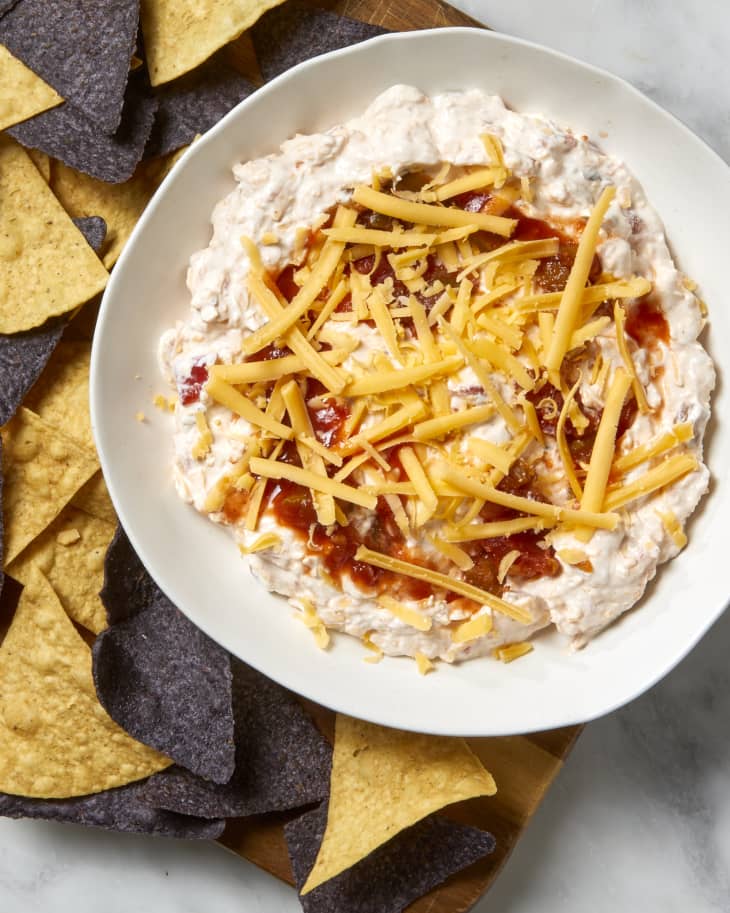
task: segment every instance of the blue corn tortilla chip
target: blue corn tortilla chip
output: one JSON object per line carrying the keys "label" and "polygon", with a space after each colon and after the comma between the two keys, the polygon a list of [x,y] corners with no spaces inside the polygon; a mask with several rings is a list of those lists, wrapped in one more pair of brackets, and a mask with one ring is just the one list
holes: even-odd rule
{"label": "blue corn tortilla chip", "polygon": [[325,10],[315,9],[299,2],[289,2],[268,11],[260,18],[251,31],[254,47],[262,76],[267,81],[305,60],[328,52],[359,43],[367,39],[386,33],[387,29],[335,14]]}
{"label": "blue corn tortilla chip", "polygon": [[136,43],[139,15],[139,0],[23,0],[0,19],[0,41],[21,61],[106,134],[113,134],[120,124],[131,58]]}
{"label": "blue corn tortilla chip", "polygon": [[88,243],[97,254],[99,253],[106,237],[107,227],[105,220],[101,217],[97,216],[88,216],[90,217],[75,218],[72,220],[82,233],[86,239]]}
{"label": "blue corn tortilla chip", "polygon": [[[129,545],[122,547],[122,534],[118,534],[110,549],[112,562],[107,562],[102,598],[110,618],[120,619],[96,638],[93,648],[93,670],[97,696],[109,715],[133,737],[161,752],[192,772],[216,783],[227,783],[234,771],[235,756],[231,666],[228,654],[198,629],[155,587]],[[126,601],[139,598],[143,604],[129,608],[113,605],[113,600]],[[109,585],[112,573],[124,578],[128,569],[129,577]]]}
{"label": "blue corn tortilla chip", "polygon": [[143,798],[153,806],[188,815],[207,817],[240,817],[290,809],[318,802],[329,794],[332,749],[291,693],[239,661],[233,660],[233,700],[236,748],[236,767],[230,782],[223,785],[214,784],[179,768],[171,768],[151,777],[143,788]]}
{"label": "blue corn tortilla chip", "polygon": [[41,327],[10,335],[0,334],[0,427],[10,420],[27,393],[40,375],[61,337],[66,321],[65,317],[49,321]]}
{"label": "blue corn tortilla chip", "polygon": [[205,820],[154,809],[145,803],[142,796],[142,784],[134,783],[129,785],[91,795],[61,800],[36,799],[0,793],[0,816],[12,818],[28,818],[57,821],[121,832],[143,833],[148,835],[187,839],[218,839],[226,823],[221,820]]}
{"label": "blue corn tortilla chip", "polygon": [[227,113],[254,90],[253,84],[217,56],[188,74],[168,84],[155,93],[159,105],[150,137],[145,150],[145,158],[163,156],[188,144],[199,134],[206,132]]}
{"label": "blue corn tortilla chip", "polygon": [[105,556],[104,573],[104,583],[100,595],[107,613],[107,620],[110,627],[139,614],[164,598],[162,592],[150,576],[134,550],[122,527],[118,526]]}
{"label": "blue corn tortilla chip", "polygon": [[128,84],[120,127],[114,134],[103,134],[98,126],[70,103],[66,102],[12,127],[6,131],[25,147],[38,149],[74,168],[104,182],[119,183],[130,179],[140,160],[151,131],[158,101],[150,94],[144,73],[133,73]]}
{"label": "blue corn tortilla chip", "polygon": [[[495,840],[491,834],[438,815],[431,815],[399,834],[351,868],[300,898],[304,913],[399,913],[407,906],[454,874],[471,865],[494,850]],[[285,834],[297,890],[301,889],[315,861],[325,830],[327,818],[326,802],[285,825]]]}
{"label": "blue corn tortilla chip", "polygon": [[7,12],[13,8],[20,0],[0,0],[0,17],[4,16]]}

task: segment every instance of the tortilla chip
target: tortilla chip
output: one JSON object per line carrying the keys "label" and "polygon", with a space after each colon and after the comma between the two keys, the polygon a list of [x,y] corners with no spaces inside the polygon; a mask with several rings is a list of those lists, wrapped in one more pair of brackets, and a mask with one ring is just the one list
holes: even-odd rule
{"label": "tortilla chip", "polygon": [[99,467],[95,454],[26,408],[21,407],[14,418],[2,429],[5,465],[4,517],[6,540],[5,562],[6,566],[55,519],[71,498]]}
{"label": "tortilla chip", "polygon": [[[449,877],[494,851],[495,839],[489,833],[434,814],[399,833],[360,862],[300,899],[305,913],[398,913]],[[321,844],[327,821],[327,804],[320,806],[285,825],[285,834],[297,890],[301,890]]]}
{"label": "tortilla chip", "polygon": [[61,337],[66,321],[63,317],[53,319],[39,328],[9,335],[0,334],[0,426],[6,424],[12,417],[28,391],[39,377]]}
{"label": "tortilla chip", "polygon": [[186,73],[205,61],[217,50],[233,40],[255,23],[264,12],[279,4],[283,0],[228,0],[224,3],[213,0],[141,0],[141,21],[146,59],[152,85],[160,85]]}
{"label": "tortilla chip", "polygon": [[289,2],[263,16],[252,30],[253,43],[262,76],[267,81],[303,61],[322,54],[358,43],[375,36],[387,33],[387,29],[327,11],[313,8],[301,2]]}
{"label": "tortilla chip", "polygon": [[108,625],[112,626],[131,618],[159,602],[163,595],[159,588],[149,575],[130,543],[120,524],[106,553],[104,573],[104,584],[100,595],[106,609]]}
{"label": "tortilla chip", "polygon": [[104,133],[113,133],[119,128],[131,56],[135,48],[138,25],[138,0],[111,0],[80,3],[76,0],[24,0],[0,20],[0,42],[88,118]]}
{"label": "tortilla chip", "polygon": [[63,339],[59,344],[51,357],[45,370],[28,394],[24,404],[36,413],[45,421],[59,428],[89,449],[95,448],[91,427],[89,404],[89,384],[90,344],[83,341],[72,341]]}
{"label": "tortilla chip", "polygon": [[[130,734],[161,751],[192,772],[218,783],[226,783],[234,772],[235,754],[230,662],[227,653],[199,630],[160,593],[155,601],[138,614],[109,628],[98,636],[93,647],[95,681],[99,700],[112,717]],[[109,598],[106,586],[102,597]]]}
{"label": "tortilla chip", "polygon": [[51,179],[51,188],[69,214],[76,219],[96,215],[106,220],[107,234],[101,253],[102,260],[107,269],[111,268],[118,258],[125,243],[151,197],[164,176],[162,163],[158,161],[142,163],[131,178],[124,183],[110,184],[95,179],[59,162],[54,162]]}
{"label": "tortilla chip", "polygon": [[56,800],[34,799],[0,793],[0,816],[16,819],[24,818],[57,821],[119,832],[142,833],[147,835],[185,839],[202,839],[215,840],[221,835],[225,825],[225,821],[194,818],[154,809],[145,803],[142,796],[143,784],[133,783],[128,785],[82,797]]}
{"label": "tortilla chip", "polygon": [[106,614],[99,595],[103,582],[104,556],[115,531],[114,525],[89,515],[69,504],[59,515],[7,568],[8,575],[28,586],[34,566],[39,568],[52,586],[64,609],[71,619],[94,633],[98,633],[106,627]]}
{"label": "tortilla chip", "polygon": [[39,798],[62,798],[98,792],[139,780],[170,765],[169,759],[131,738],[112,721],[98,704],[92,680],[90,651],[66,615],[50,585],[38,569],[34,569],[23,592],[10,628],[0,648],[0,680],[4,683],[0,701],[0,792]]}
{"label": "tortilla chip", "polygon": [[108,274],[24,151],[7,137],[0,137],[0,333],[14,333],[40,326],[48,319],[76,308],[105,287]]}
{"label": "tortilla chip", "polygon": [[145,157],[165,155],[190,143],[198,135],[204,133],[254,90],[255,86],[217,56],[193,72],[172,82],[157,93],[159,105],[152,131],[145,152]]}
{"label": "tortilla chip", "polygon": [[19,0],[0,0],[0,16],[4,15],[7,12],[15,6]]}
{"label": "tortilla chip", "polygon": [[50,183],[51,175],[51,160],[49,156],[39,150],[27,149],[26,152],[46,182],[46,183]]}
{"label": "tortilla chip", "polygon": [[3,130],[60,104],[64,100],[56,91],[13,55],[4,45],[0,44],[0,71],[2,75],[2,82],[0,86],[0,130]]}
{"label": "tortilla chip", "polygon": [[106,224],[103,218],[96,216],[77,218],[71,219],[82,233],[95,253],[99,254],[104,242],[106,234]]}
{"label": "tortilla chip", "polygon": [[236,757],[234,774],[227,784],[215,784],[175,767],[151,778],[144,787],[144,798],[153,806],[184,814],[206,817],[240,817],[290,809],[317,802],[328,795],[332,750],[293,695],[255,670],[236,660],[232,660]]}
{"label": "tortilla chip", "polygon": [[84,511],[92,516],[111,524],[116,528],[118,521],[101,470],[99,470],[74,496],[70,502],[72,506]]}
{"label": "tortilla chip", "polygon": [[37,149],[101,180],[116,183],[129,180],[141,158],[153,123],[157,103],[150,93],[143,73],[132,75],[127,86],[121,124],[115,134],[102,133],[97,124],[68,102],[9,128],[8,132],[24,146]]}
{"label": "tortilla chip", "polygon": [[497,791],[493,779],[463,739],[421,735],[380,727],[339,714],[336,719],[334,752],[327,828],[314,865],[301,891],[305,894],[354,865],[404,829],[449,804],[477,796],[492,795]]}

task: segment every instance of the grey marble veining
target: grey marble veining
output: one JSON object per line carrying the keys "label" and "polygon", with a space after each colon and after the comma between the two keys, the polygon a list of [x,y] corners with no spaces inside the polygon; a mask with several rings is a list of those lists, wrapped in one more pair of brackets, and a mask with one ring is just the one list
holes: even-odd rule
{"label": "grey marble veining", "polygon": [[[496,884],[476,909],[481,913],[722,913],[730,912],[730,615],[725,615],[689,657],[667,679],[633,704],[587,727],[566,766]],[[300,909],[293,892],[253,867],[213,846],[101,833],[70,826],[0,820],[0,913],[151,913],[292,913]],[[730,162],[730,7],[728,0],[551,0],[454,0],[455,4],[499,30],[551,46],[623,76],[682,119]]]}

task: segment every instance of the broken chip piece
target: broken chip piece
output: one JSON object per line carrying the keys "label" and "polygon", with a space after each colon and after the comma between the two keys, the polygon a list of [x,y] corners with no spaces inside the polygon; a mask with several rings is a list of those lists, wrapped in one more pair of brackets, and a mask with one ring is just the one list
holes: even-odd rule
{"label": "broken chip piece", "polygon": [[134,783],[90,795],[58,800],[31,798],[0,793],[0,816],[18,819],[24,818],[59,821],[120,832],[141,833],[149,835],[185,839],[217,839],[222,833],[225,823],[221,820],[205,820],[154,809],[145,802],[142,795],[143,784]]}
{"label": "broken chip piece", "polygon": [[91,653],[67,616],[49,583],[38,569],[34,567],[22,593],[10,627],[0,647],[0,679],[4,683],[0,701],[0,792],[39,798],[62,798],[98,792],[139,780],[168,766],[171,762],[164,756],[131,738],[104,713],[96,698],[91,671]]}
{"label": "broken chip piece", "polygon": [[354,865],[406,828],[447,805],[473,797],[493,795],[497,790],[493,779],[463,739],[416,734],[377,726],[338,713],[336,720],[333,762],[327,826],[315,863],[300,891],[305,894]]}
{"label": "broken chip piece", "polygon": [[146,59],[152,85],[156,86],[170,81],[192,70],[255,23],[264,12],[283,0],[230,0],[223,4],[215,0],[144,0],[141,9],[141,20]]}
{"label": "broken chip piece", "polygon": [[233,708],[235,725],[236,765],[231,781],[222,785],[212,783],[179,768],[172,768],[162,776],[152,776],[143,788],[144,797],[151,805],[185,814],[206,817],[240,817],[290,809],[317,802],[328,795],[332,750],[293,695],[285,689],[239,661],[232,660],[233,682]]}
{"label": "broken chip piece", "polygon": [[[490,833],[435,815],[431,815],[401,832],[350,868],[300,898],[305,913],[399,913],[415,900],[443,882],[449,876],[473,864],[494,851],[495,839]],[[327,805],[323,805],[286,824],[285,834],[297,889],[301,891],[321,845],[327,821]]]}
{"label": "broken chip piece", "polygon": [[326,10],[314,9],[302,2],[289,2],[266,13],[252,29],[253,42],[262,76],[268,81],[301,62],[310,58],[358,43],[381,34],[385,34],[388,30],[378,26],[342,16]]}
{"label": "broken chip piece", "polygon": [[7,132],[24,146],[40,150],[76,169],[106,182],[115,183],[125,182],[132,176],[141,158],[152,127],[158,102],[150,94],[144,76],[141,72],[130,77],[126,92],[121,124],[114,134],[103,133],[96,124],[68,101],[10,128]]}
{"label": "broken chip piece", "polygon": [[[235,757],[230,661],[227,653],[207,637],[158,591],[151,602],[135,615],[114,623],[96,639],[93,649],[95,682],[99,700],[115,721],[136,738],[158,749],[192,772],[218,783],[226,783],[233,773]],[[110,618],[124,618],[127,600],[135,594],[154,594],[153,582],[139,584],[137,579],[139,560],[127,553],[129,568],[120,559],[123,550],[118,536],[110,550],[117,574],[130,579],[110,587],[106,585],[101,593]],[[111,602],[119,597],[125,601],[120,609]],[[110,581],[108,562],[105,580]]]}
{"label": "broken chip piece", "polygon": [[194,71],[167,85],[156,93],[159,105],[150,137],[145,150],[145,157],[166,155],[190,143],[196,136],[205,132],[254,90],[255,86],[217,56]]}
{"label": "broken chip piece", "polygon": [[77,491],[99,469],[96,454],[25,407],[21,407],[11,421],[2,428],[4,451],[6,485],[4,503],[6,566],[51,523]]}
{"label": "broken chip piece", "polygon": [[14,57],[7,48],[0,44],[0,71],[2,75],[2,84],[0,84],[0,130],[4,130],[61,103],[64,99],[21,61]]}
{"label": "broken chip piece", "polygon": [[24,150],[7,137],[0,137],[0,197],[3,201],[0,211],[0,333],[14,333],[41,326],[50,318],[67,312],[84,303],[104,288],[108,274],[54,195]]}
{"label": "broken chip piece", "polygon": [[0,19],[0,41],[29,68],[105,133],[112,134],[119,128],[131,56],[135,46],[139,15],[139,0],[87,0],[83,3],[73,0],[24,0]]}

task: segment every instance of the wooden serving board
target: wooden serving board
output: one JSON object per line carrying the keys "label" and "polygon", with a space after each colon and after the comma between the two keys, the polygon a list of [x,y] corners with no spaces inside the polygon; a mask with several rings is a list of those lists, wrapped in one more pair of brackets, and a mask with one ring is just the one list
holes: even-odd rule
{"label": "wooden serving board", "polygon": [[[495,879],[562,766],[583,727],[575,726],[524,736],[478,739],[470,739],[469,744],[495,778],[499,790],[495,797],[470,800],[448,808],[444,813],[462,822],[488,830],[497,838],[497,848],[493,854],[453,877],[409,907],[409,913],[462,913],[473,906]],[[455,26],[486,27],[440,0],[310,0],[311,5],[392,30],[407,30]],[[282,827],[291,816],[282,815],[277,818],[230,819],[220,842],[227,848],[284,881],[294,884]],[[250,59],[252,48],[244,35],[237,48],[240,69],[253,76],[258,67]],[[335,714],[321,707],[309,705],[324,734],[332,735]]]}

